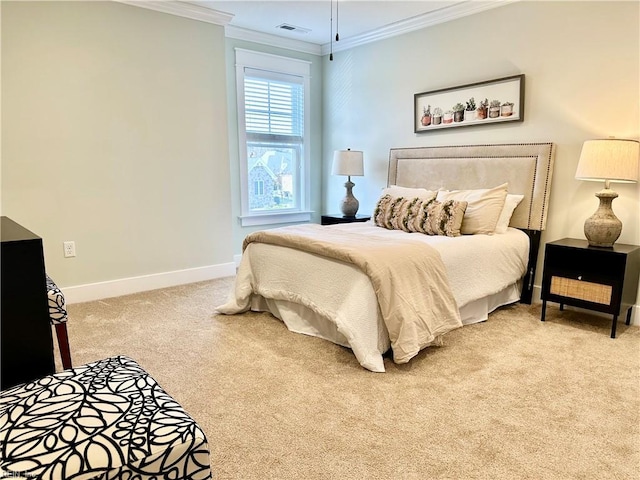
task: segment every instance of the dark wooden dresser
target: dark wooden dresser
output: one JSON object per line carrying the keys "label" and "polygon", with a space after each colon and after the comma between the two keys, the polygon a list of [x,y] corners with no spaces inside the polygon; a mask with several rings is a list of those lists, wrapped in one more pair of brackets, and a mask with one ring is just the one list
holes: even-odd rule
{"label": "dark wooden dresser", "polygon": [[1,333],[0,342],[0,390],[54,373],[55,369],[51,326],[48,307],[42,239],[38,236],[7,217],[2,216],[0,229],[1,235],[1,255],[0,259],[1,271],[0,283],[1,287],[0,310]]}

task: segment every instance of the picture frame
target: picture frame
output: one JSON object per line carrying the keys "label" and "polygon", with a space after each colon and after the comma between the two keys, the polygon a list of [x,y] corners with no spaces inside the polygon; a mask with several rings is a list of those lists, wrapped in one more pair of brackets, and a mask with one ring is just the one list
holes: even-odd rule
{"label": "picture frame", "polygon": [[443,129],[511,122],[522,122],[524,118],[524,86],[525,74],[520,74],[507,77],[414,94],[414,132],[418,133],[435,131]]}

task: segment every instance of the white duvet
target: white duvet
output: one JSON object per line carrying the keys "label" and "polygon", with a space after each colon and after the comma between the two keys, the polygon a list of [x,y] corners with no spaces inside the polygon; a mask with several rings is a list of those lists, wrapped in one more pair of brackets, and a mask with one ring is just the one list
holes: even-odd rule
{"label": "white duvet", "polygon": [[[235,288],[224,305],[217,308],[220,313],[233,314],[250,310],[269,311],[284,322],[290,330],[321,337],[352,349],[360,364],[371,371],[384,372],[383,353],[390,347],[389,338],[382,320],[373,288],[368,277],[355,266],[328,258],[284,247],[258,243],[249,245],[243,254],[237,275]],[[430,236],[380,228],[371,222],[331,225],[323,228],[356,229],[369,236],[400,237],[408,235],[428,243],[440,253],[446,269],[451,290],[460,310],[478,300],[501,292],[521,279],[527,269],[529,238],[520,230],[509,228],[507,233],[492,235],[466,235],[458,237]]]}

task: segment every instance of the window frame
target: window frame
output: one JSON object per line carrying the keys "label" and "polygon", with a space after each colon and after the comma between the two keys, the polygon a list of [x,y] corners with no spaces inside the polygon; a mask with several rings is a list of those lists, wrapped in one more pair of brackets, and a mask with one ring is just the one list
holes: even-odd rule
{"label": "window frame", "polygon": [[[276,55],[236,48],[235,52],[236,60],[236,82],[239,154],[241,197],[241,213],[239,217],[242,226],[250,226],[310,221],[312,212],[310,208],[311,198],[310,193],[310,111],[310,78],[311,62]],[[245,89],[244,85],[245,69],[260,70],[277,75],[294,76],[302,79],[304,99],[302,155],[300,159],[297,187],[300,191],[298,207],[279,212],[274,210],[259,213],[251,210],[249,199],[250,192],[247,151],[246,115],[245,106]]]}

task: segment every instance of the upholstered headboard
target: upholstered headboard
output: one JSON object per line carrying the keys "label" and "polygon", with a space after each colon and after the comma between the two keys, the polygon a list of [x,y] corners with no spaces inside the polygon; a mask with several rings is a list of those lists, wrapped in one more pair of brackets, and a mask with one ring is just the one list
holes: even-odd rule
{"label": "upholstered headboard", "polygon": [[489,188],[508,183],[508,192],[525,196],[515,210],[511,219],[510,226],[524,230],[530,238],[529,262],[522,286],[521,303],[531,303],[535,273],[540,245],[541,231],[545,229],[555,151],[553,143],[473,145],[396,148],[390,150],[388,184],[409,187],[418,187],[434,190],[443,188],[448,190]]}
{"label": "upholstered headboard", "polygon": [[409,187],[419,187],[435,190],[442,188],[451,190],[462,189],[491,188],[508,182],[508,193],[521,194],[525,196],[514,212],[510,225],[516,228],[541,231],[545,229],[548,204],[555,149],[553,143],[527,143],[522,144],[467,145],[402,148],[394,148],[390,150],[388,184]]}

